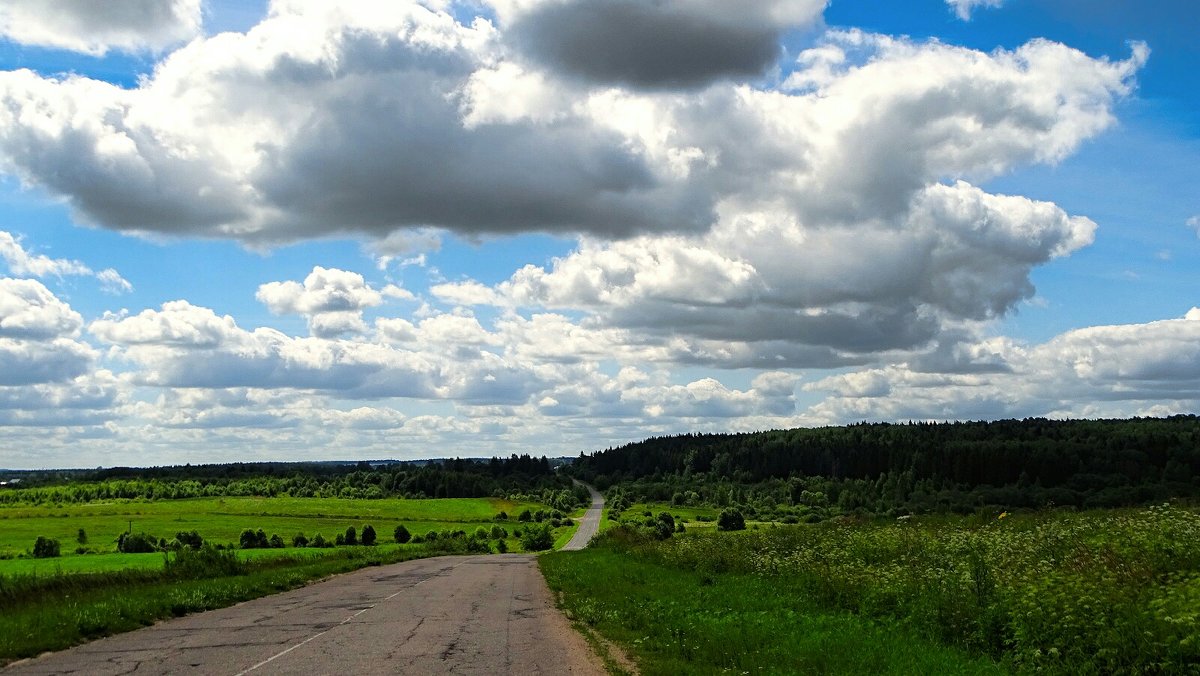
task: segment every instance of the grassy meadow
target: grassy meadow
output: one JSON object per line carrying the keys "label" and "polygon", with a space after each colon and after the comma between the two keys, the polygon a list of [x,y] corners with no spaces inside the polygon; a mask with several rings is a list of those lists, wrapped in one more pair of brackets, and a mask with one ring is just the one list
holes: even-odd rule
{"label": "grassy meadow", "polygon": [[592,550],[543,556],[540,563],[563,608],[586,629],[626,647],[646,674],[707,673],[1021,673],[1086,674],[1195,673],[1200,671],[1200,512],[1166,505],[1138,510],[864,520],[772,527],[730,533],[697,529],[659,541],[631,529],[611,528]]}
{"label": "grassy meadow", "polygon": [[[353,525],[359,532],[368,524],[376,530],[380,544],[392,541],[392,530],[401,523],[414,535],[447,529],[471,532],[480,527],[491,528],[496,514],[506,511],[510,520],[500,523],[512,533],[518,514],[527,508],[532,512],[549,508],[539,503],[490,498],[357,500],[332,498],[230,497],[151,501],[138,500],[44,506],[0,507],[0,574],[18,574],[45,571],[83,572],[131,567],[153,567],[161,565],[161,555],[116,554],[117,535],[130,529],[170,540],[178,532],[196,530],[208,543],[237,543],[243,529],[262,529],[269,535],[277,533],[290,545],[292,536],[303,532],[310,540],[319,533],[329,540]],[[38,536],[58,539],[63,556],[51,559],[27,558]],[[87,543],[81,546],[76,540],[80,527],[87,533]],[[85,556],[74,554],[80,546],[89,551]],[[265,556],[267,550],[247,550]],[[520,547],[514,538],[507,545]]]}

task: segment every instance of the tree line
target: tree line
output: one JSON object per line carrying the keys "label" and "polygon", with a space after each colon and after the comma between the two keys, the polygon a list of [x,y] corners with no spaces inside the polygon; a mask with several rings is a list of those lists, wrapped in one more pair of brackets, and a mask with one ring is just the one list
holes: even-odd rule
{"label": "tree line", "polygon": [[170,499],[253,496],[328,497],[359,499],[406,498],[461,498],[524,495],[571,491],[571,481],[555,471],[549,459],[515,454],[509,457],[486,460],[450,459],[420,463],[338,464],[312,463],[245,463],[136,469],[116,468],[55,474],[53,479],[43,478],[40,486],[0,489],[0,504],[79,503],[118,499]]}
{"label": "tree line", "polygon": [[676,504],[757,505],[769,511],[783,504],[799,517],[858,512],[875,513],[949,511],[971,511],[986,505],[1014,508],[1037,508],[1050,505],[1086,507],[1128,506],[1200,495],[1200,419],[1190,415],[1162,419],[1092,420],[1058,420],[1036,419],[944,423],[870,424],[736,434],[694,434],[655,438],[583,456],[570,465],[570,473],[605,490],[617,485],[628,500],[670,501]]}

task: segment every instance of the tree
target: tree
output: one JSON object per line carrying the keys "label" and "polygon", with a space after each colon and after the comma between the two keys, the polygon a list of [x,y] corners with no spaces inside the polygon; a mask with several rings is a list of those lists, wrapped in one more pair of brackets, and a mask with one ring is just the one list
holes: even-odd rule
{"label": "tree", "polygon": [[717,531],[728,531],[745,530],[745,525],[744,518],[740,511],[730,508],[722,511],[718,518]]}
{"label": "tree", "polygon": [[285,543],[281,536],[277,534],[273,534],[269,540],[269,546],[272,548],[285,548]]}
{"label": "tree", "polygon": [[358,544],[357,532],[355,527],[351,526],[346,529],[344,536],[344,545],[353,546]]}
{"label": "tree", "polygon": [[240,535],[239,540],[239,547],[243,549],[250,549],[258,547],[256,535],[254,531],[250,529],[244,529]]}
{"label": "tree", "polygon": [[86,532],[84,528],[79,528],[78,531],[76,540],[79,545],[86,545],[88,541],[88,537]]}
{"label": "tree", "polygon": [[527,522],[532,521],[533,515],[529,509],[524,509],[518,516],[518,522]]}
{"label": "tree", "polygon": [[126,532],[120,534],[117,543],[118,550],[122,553],[146,553],[158,551],[158,546],[157,541],[154,537],[144,533],[130,533]]}
{"label": "tree", "polygon": [[203,546],[203,538],[199,535],[197,531],[193,530],[188,532],[178,532],[175,537],[181,545],[189,547],[192,549],[197,550]]}
{"label": "tree", "polygon": [[541,551],[549,549],[553,547],[553,538],[550,526],[547,524],[540,524],[527,527],[521,537],[522,547],[527,551]]}
{"label": "tree", "polygon": [[373,527],[369,524],[364,527],[361,536],[361,544],[365,546],[373,546],[376,541],[376,533]]}
{"label": "tree", "polygon": [[47,538],[43,536],[39,536],[35,542],[33,549],[33,554],[34,558],[51,558],[60,556],[60,544],[57,539]]}
{"label": "tree", "polygon": [[405,526],[401,524],[396,526],[394,530],[394,541],[400,544],[407,544],[412,538],[411,534]]}
{"label": "tree", "polygon": [[318,548],[325,548],[329,546],[327,542],[321,534],[317,533],[311,543],[313,547]]}
{"label": "tree", "polygon": [[297,533],[292,539],[293,547],[303,548],[307,546],[309,542],[307,537],[302,533]]}

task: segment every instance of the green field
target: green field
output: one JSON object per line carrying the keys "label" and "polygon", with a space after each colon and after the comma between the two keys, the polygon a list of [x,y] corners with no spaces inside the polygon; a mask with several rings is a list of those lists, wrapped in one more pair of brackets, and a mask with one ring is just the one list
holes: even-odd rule
{"label": "green field", "polygon": [[[364,525],[373,525],[381,544],[391,542],[395,525],[402,524],[414,535],[450,529],[470,531],[499,523],[511,533],[517,525],[516,516],[523,510],[548,509],[542,504],[492,498],[407,500],[402,499],[358,500],[330,498],[241,497],[151,501],[125,501],[57,506],[0,508],[0,574],[41,573],[108,570],[114,567],[152,567],[161,565],[161,555],[115,554],[117,535],[130,529],[170,540],[177,532],[194,530],[211,543],[237,543],[241,531],[263,529],[268,535],[278,533],[289,545],[294,534],[303,532],[310,540],[318,533],[330,540],[353,525],[360,533]],[[39,535],[60,540],[62,557],[50,559],[26,558]],[[76,555],[78,529],[83,528],[89,538],[86,547],[95,553]],[[503,510],[510,516],[507,522],[494,522],[493,517]],[[515,538],[507,542],[511,549],[517,544]]]}
{"label": "green field", "polygon": [[562,606],[584,626],[620,644],[637,657],[644,673],[971,673],[1002,669],[1026,674],[1200,673],[1200,512],[1166,505],[1143,510],[987,515],[876,520],[841,519],[831,523],[770,527],[727,533],[699,528],[658,542],[641,530],[610,529],[592,550],[543,556],[541,565]]}

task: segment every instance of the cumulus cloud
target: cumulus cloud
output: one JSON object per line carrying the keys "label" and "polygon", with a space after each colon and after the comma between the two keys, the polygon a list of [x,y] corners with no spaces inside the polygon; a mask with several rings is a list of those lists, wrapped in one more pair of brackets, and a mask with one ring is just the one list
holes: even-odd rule
{"label": "cumulus cloud", "polygon": [[95,272],[80,261],[64,259],[53,259],[41,254],[34,255],[24,248],[20,239],[5,231],[0,231],[0,256],[6,263],[11,273],[20,276],[46,277],[51,276],[60,277],[72,275],[93,276],[101,283],[102,291],[115,294],[132,292],[133,286],[115,270],[110,268]]}
{"label": "cumulus cloud", "polygon": [[130,51],[159,50],[200,35],[202,20],[202,0],[190,0],[60,0],[50,3],[40,0],[7,0],[0,8],[0,35],[17,43],[70,50],[101,57],[110,50]]}
{"label": "cumulus cloud", "polygon": [[412,294],[394,285],[387,285],[381,290],[376,290],[366,283],[362,275],[353,272],[316,266],[302,284],[292,281],[267,283],[259,287],[256,298],[275,314],[299,314],[307,317],[310,331],[314,336],[330,338],[349,333],[364,333],[368,329],[362,317],[363,310],[383,304],[385,298],[413,299]]}
{"label": "cumulus cloud", "polygon": [[1186,222],[1186,225],[1200,236],[1200,215],[1189,218]]}
{"label": "cumulus cloud", "polygon": [[970,21],[972,13],[976,8],[997,8],[1003,5],[1004,0],[946,0],[946,2],[958,17],[964,21]]}
{"label": "cumulus cloud", "polygon": [[825,0],[761,0],[751,3],[731,3],[720,0],[667,0],[656,2],[628,0],[493,0],[513,45],[545,68],[593,82],[644,88],[700,87],[721,78],[744,79],[759,76],[776,63],[782,53],[780,40],[785,30],[814,22],[824,10]]}
{"label": "cumulus cloud", "polygon": [[1068,331],[1042,344],[1026,345],[1008,338],[982,339],[964,349],[992,363],[1003,363],[1003,369],[931,371],[912,364],[900,363],[833,376],[804,385],[805,391],[826,393],[827,397],[804,414],[809,423],[846,422],[864,418],[889,420],[990,418],[1035,416],[1090,417],[1189,412],[1200,399],[1200,310],[1193,309],[1183,318],[1138,324],[1092,327]]}
{"label": "cumulus cloud", "polygon": [[0,386],[26,385],[67,381],[85,373],[97,355],[93,348],[75,339],[82,324],[81,316],[36,280],[0,278]]}

